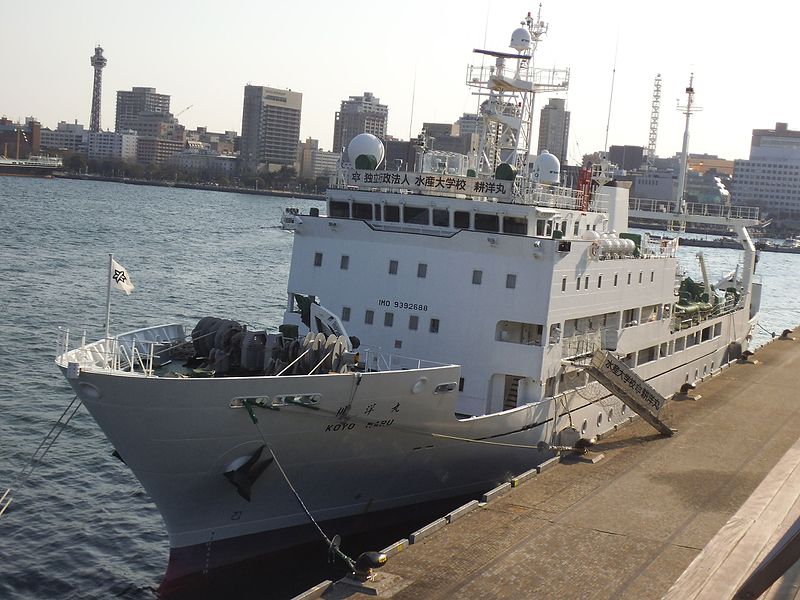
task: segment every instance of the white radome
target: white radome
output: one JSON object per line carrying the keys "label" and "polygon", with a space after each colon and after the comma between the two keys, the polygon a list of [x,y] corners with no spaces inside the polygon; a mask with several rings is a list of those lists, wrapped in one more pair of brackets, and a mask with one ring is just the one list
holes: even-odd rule
{"label": "white radome", "polygon": [[513,31],[511,38],[510,47],[518,52],[522,52],[531,48],[531,38],[530,33],[525,27],[520,27]]}
{"label": "white radome", "polygon": [[534,160],[533,176],[534,180],[541,183],[554,185],[560,183],[560,162],[557,157],[545,150]]}
{"label": "white radome", "polygon": [[375,169],[382,163],[385,155],[385,150],[382,141],[374,135],[367,133],[361,133],[353,138],[348,146],[348,155],[351,163],[355,166],[357,157],[363,155],[370,156],[375,159]]}

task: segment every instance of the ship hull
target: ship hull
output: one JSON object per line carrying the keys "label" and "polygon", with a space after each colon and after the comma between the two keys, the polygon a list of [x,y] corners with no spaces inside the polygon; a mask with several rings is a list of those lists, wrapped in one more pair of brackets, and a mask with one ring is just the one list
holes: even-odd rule
{"label": "ship hull", "polygon": [[[165,587],[249,558],[284,550],[321,537],[298,501],[298,495],[318,523],[330,535],[364,530],[372,517],[443,499],[479,494],[554,456],[536,449],[538,442],[557,443],[559,430],[572,425],[588,440],[627,424],[634,414],[622,402],[595,383],[555,400],[550,398],[503,412],[468,418],[456,417],[457,392],[436,392],[438,387],[459,381],[459,366],[402,371],[317,376],[175,379],[85,370],[70,382],[96,421],[154,501],[164,519],[170,537],[170,560],[164,582]],[[722,335],[675,355],[636,369],[640,375],[667,397],[684,385],[708,377],[730,362],[746,344],[754,323],[738,311],[701,325],[723,324]],[[252,484],[250,502],[241,496],[224,474],[263,447],[259,462],[268,462]],[[273,409],[254,408],[255,424],[245,408],[233,407],[238,399],[275,398],[288,395],[318,395],[316,406],[282,405]]]}

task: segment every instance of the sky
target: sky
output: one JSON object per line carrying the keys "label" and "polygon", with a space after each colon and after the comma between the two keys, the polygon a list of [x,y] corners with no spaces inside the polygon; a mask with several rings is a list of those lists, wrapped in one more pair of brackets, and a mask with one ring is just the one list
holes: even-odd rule
{"label": "sky", "polygon": [[[475,47],[507,51],[511,33],[530,10],[535,16],[539,5],[530,2],[486,0],[327,1],[279,2],[228,0],[114,2],[89,0],[76,3],[59,1],[16,2],[1,0],[0,9],[4,61],[0,83],[0,113],[15,121],[32,115],[54,130],[59,120],[89,124],[93,74],[89,59],[98,43],[109,62],[103,73],[101,127],[113,130],[116,91],[144,85],[171,96],[171,110],[188,129],[206,125],[209,131],[241,130],[243,87],[249,83],[303,92],[301,139],[317,138],[324,149],[331,149],[334,115],[342,100],[369,90],[389,107],[388,133],[404,140],[418,134],[423,122],[454,122],[463,112],[476,112],[477,100],[464,84],[467,64],[481,64],[481,56],[471,53]],[[748,157],[752,128],[772,128],[779,121],[800,130],[796,52],[792,50],[800,15],[800,4],[770,0],[747,4],[738,0],[608,1],[544,0],[541,17],[550,27],[536,54],[535,66],[571,69],[569,92],[553,96],[565,98],[571,115],[568,162],[575,164],[584,155],[614,144],[648,146],[654,76],[661,73],[662,89],[657,155],[670,157],[681,149],[685,117],[675,107],[683,103],[690,73],[694,73],[695,105],[703,109],[692,117],[689,152],[714,154],[730,160]],[[538,113],[549,97],[537,96],[535,132],[538,128]]]}

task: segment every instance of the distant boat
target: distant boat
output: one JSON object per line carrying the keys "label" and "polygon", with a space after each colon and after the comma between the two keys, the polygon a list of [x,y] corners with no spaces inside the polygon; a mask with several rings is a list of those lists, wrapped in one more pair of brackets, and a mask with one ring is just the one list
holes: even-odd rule
{"label": "distant boat", "polygon": [[63,167],[63,162],[60,157],[38,156],[32,156],[26,159],[14,159],[0,156],[0,175],[42,177],[51,177],[54,171],[59,170]]}

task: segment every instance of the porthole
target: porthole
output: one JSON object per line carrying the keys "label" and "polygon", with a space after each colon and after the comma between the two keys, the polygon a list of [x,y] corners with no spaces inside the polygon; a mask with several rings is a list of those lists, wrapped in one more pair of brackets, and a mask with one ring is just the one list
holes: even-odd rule
{"label": "porthole", "polygon": [[623,404],[621,408],[621,414],[624,415],[627,411],[627,405]]}
{"label": "porthole", "polygon": [[584,420],[581,427],[581,434],[585,434],[587,432],[588,426],[588,421],[586,420]]}
{"label": "porthole", "polygon": [[607,418],[609,422],[612,422],[614,413],[614,411],[613,407],[608,409],[608,416]]}
{"label": "porthole", "polygon": [[602,423],[603,419],[603,414],[604,413],[600,412],[597,417],[597,426],[600,427]]}

